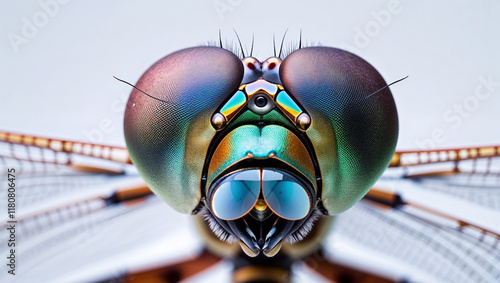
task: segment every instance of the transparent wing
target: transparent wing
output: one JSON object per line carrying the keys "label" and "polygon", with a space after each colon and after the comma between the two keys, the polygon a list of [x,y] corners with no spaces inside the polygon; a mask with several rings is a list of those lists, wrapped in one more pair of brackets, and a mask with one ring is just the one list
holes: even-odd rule
{"label": "transparent wing", "polygon": [[[9,206],[8,198],[2,198],[1,246],[0,253],[9,257],[13,248],[14,266],[3,264],[0,268],[0,282],[92,282],[120,278],[127,272],[148,266],[177,261],[179,257],[191,257],[202,248],[198,239],[194,237],[187,218],[179,215],[158,199],[150,192],[134,169],[124,148],[97,145],[0,132],[0,174],[6,187],[9,177],[15,185],[15,206]],[[178,239],[188,241],[189,245],[184,247],[170,244],[182,242]],[[7,273],[13,268],[16,277]],[[16,171],[9,174],[7,170],[12,168]],[[13,245],[8,247],[9,239]]]}
{"label": "transparent wing", "polygon": [[405,280],[411,282],[500,282],[500,146],[429,151],[397,152],[389,169],[365,198],[351,209],[337,217],[332,233],[325,244],[331,260],[345,262],[376,273],[380,273],[397,281]]}
{"label": "transparent wing", "polygon": [[[9,177],[7,169],[14,168],[15,196],[15,208],[10,211],[6,200],[2,202],[1,209],[5,212],[2,223],[2,242],[7,243],[11,238],[10,225],[15,225],[16,282],[147,282],[153,278],[169,282],[189,277],[217,263],[220,259],[204,251],[202,244],[190,225],[189,216],[181,216],[151,194],[131,164],[125,149],[70,141],[65,141],[0,132],[0,172],[6,183]],[[398,152],[386,173],[364,199],[348,211],[336,217],[331,233],[325,241],[323,253],[316,253],[304,259],[304,264],[298,264],[293,271],[295,282],[323,282],[349,280],[356,282],[494,282],[500,281],[500,151],[499,147],[474,148],[420,152]],[[231,266],[226,262],[214,269],[191,278],[189,282],[206,282],[207,278],[230,278]],[[0,273],[0,281],[5,282],[13,278],[7,276],[9,265],[2,265]],[[11,248],[2,244],[0,251],[7,256]],[[324,276],[312,275],[313,270],[317,271]]]}

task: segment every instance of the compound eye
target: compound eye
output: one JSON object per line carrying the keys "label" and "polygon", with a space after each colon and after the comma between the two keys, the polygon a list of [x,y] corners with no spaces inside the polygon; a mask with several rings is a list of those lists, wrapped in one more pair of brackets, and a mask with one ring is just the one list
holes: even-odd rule
{"label": "compound eye", "polygon": [[262,71],[263,75],[262,77],[266,80],[273,83],[280,84],[281,84],[281,82],[279,74],[279,68],[281,64],[282,60],[276,57],[271,57],[266,60],[262,65]]}
{"label": "compound eye", "polygon": [[[397,140],[398,130],[397,113],[393,97],[386,83],[378,71],[362,58],[343,50],[326,47],[306,47],[293,52],[284,59],[280,67],[280,78],[287,93],[309,112],[310,117],[301,114],[297,115],[297,126],[304,128],[309,127],[308,132],[317,134],[311,135],[311,142],[317,154],[319,168],[332,168],[330,172],[322,171],[322,187],[321,200],[324,207],[330,214],[335,215],[345,211],[360,199],[383,173],[393,156]],[[289,98],[284,95],[284,104],[288,105]],[[281,92],[276,101],[278,105]]]}
{"label": "compound eye", "polygon": [[252,82],[257,80],[262,77],[262,67],[261,63],[255,58],[253,57],[247,57],[243,59],[242,58],[242,62],[244,67],[244,76],[242,81],[241,84],[244,84]]}
{"label": "compound eye", "polygon": [[[149,68],[135,86],[151,96],[148,96],[134,88],[130,96],[124,118],[124,129],[128,152],[137,169],[152,191],[175,209],[184,213],[191,213],[198,205],[201,199],[200,184],[206,152],[215,133],[209,123],[213,111],[239,87],[244,73],[244,69],[240,59],[230,52],[219,47],[194,47],[175,52],[163,58]],[[215,125],[223,124],[224,120],[219,115],[212,120]],[[188,157],[183,152],[197,152]],[[194,127],[197,134],[193,134]]]}

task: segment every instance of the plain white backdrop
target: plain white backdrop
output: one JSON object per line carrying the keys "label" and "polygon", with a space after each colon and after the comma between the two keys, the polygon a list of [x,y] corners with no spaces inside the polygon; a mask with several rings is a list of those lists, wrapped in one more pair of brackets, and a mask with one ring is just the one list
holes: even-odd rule
{"label": "plain white backdrop", "polygon": [[[113,79],[113,75],[135,83],[143,72],[158,59],[177,50],[217,40],[219,28],[224,40],[235,41],[233,28],[238,32],[244,45],[249,49],[254,34],[256,57],[263,60],[272,54],[272,38],[275,33],[278,42],[288,28],[285,44],[296,44],[301,29],[304,42],[349,49],[374,65],[389,83],[409,74],[409,79],[391,87],[399,111],[400,133],[398,149],[492,144],[500,142],[500,131],[496,125],[500,103],[500,36],[500,5],[493,1],[391,1],[358,1],[354,4],[341,1],[250,1],[241,0],[163,1],[71,1],[41,0],[37,1],[2,1],[0,11],[0,67],[1,89],[0,127],[5,130],[71,139],[123,145],[122,124],[124,105],[131,88]],[[492,81],[486,89],[480,78]]]}

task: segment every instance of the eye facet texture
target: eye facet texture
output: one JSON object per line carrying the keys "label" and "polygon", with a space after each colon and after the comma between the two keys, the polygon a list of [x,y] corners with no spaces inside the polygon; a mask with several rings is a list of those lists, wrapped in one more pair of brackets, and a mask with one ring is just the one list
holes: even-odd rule
{"label": "eye facet texture", "polygon": [[337,214],[346,210],[362,198],[380,176],[388,165],[395,149],[398,131],[398,123],[396,107],[390,89],[386,88],[372,96],[369,95],[388,85],[379,73],[367,62],[354,54],[338,49],[326,47],[311,47],[300,49],[292,53],[280,64],[280,77],[286,91],[297,99],[302,106],[308,111],[311,117],[311,125],[306,132],[314,147],[317,156],[322,177],[322,201],[329,214]]}
{"label": "eye facet texture", "polygon": [[132,161],[151,189],[168,204],[180,212],[189,213],[198,205],[201,197],[200,185],[202,168],[209,145],[216,132],[211,124],[211,116],[220,104],[229,96],[233,95],[239,86],[243,77],[243,66],[241,60],[229,51],[214,47],[197,47],[181,50],[164,57],[147,70],[135,86],[161,101],[147,96],[134,89],[131,94],[126,108],[124,124],[126,142]]}

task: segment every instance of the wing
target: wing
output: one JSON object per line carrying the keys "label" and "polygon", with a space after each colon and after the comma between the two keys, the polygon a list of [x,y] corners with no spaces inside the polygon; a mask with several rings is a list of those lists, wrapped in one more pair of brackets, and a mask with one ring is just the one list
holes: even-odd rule
{"label": "wing", "polygon": [[[396,152],[390,167],[376,185],[361,202],[345,213],[338,216],[330,237],[325,244],[328,259],[333,262],[343,263],[374,274],[379,274],[394,281],[424,282],[498,282],[500,278],[500,160],[500,146],[479,147],[425,151]],[[340,277],[329,277],[336,280]]]}
{"label": "wing", "polygon": [[[12,184],[10,197],[2,199],[1,255],[11,256],[11,266],[1,264],[0,282],[93,282],[119,278],[131,270],[139,270],[155,265],[176,262],[181,258],[192,257],[200,253],[203,247],[192,231],[187,217],[180,216],[151,193],[133,167],[124,148],[0,132],[0,166],[5,185]],[[183,242],[188,244],[181,246],[171,244]]]}
{"label": "wing", "polygon": [[[2,223],[2,242],[7,243],[14,233],[16,282],[42,281],[63,282],[129,281],[146,282],[154,279],[158,282],[173,282],[190,277],[219,262],[220,258],[203,250],[202,244],[189,224],[189,216],[180,216],[150,193],[133,167],[124,148],[0,132],[0,163],[3,178],[15,184],[15,207],[9,210],[7,198],[2,204],[7,216]],[[339,280],[349,279],[353,282],[396,282],[406,280],[412,282],[492,282],[500,280],[500,254],[498,245],[500,226],[500,146],[490,147],[414,152],[397,152],[390,167],[365,199],[337,218],[321,252],[312,254],[294,268],[293,275],[297,282]],[[207,278],[229,278],[231,265],[224,261],[216,269],[191,278],[189,282],[206,282]],[[12,279],[8,273],[11,267],[4,265],[1,272],[2,282]],[[3,254],[10,255],[10,248],[5,244],[1,248]],[[321,276],[312,276],[312,270],[316,270]],[[11,175],[6,170],[15,168]],[[7,230],[13,224],[15,229]]]}

